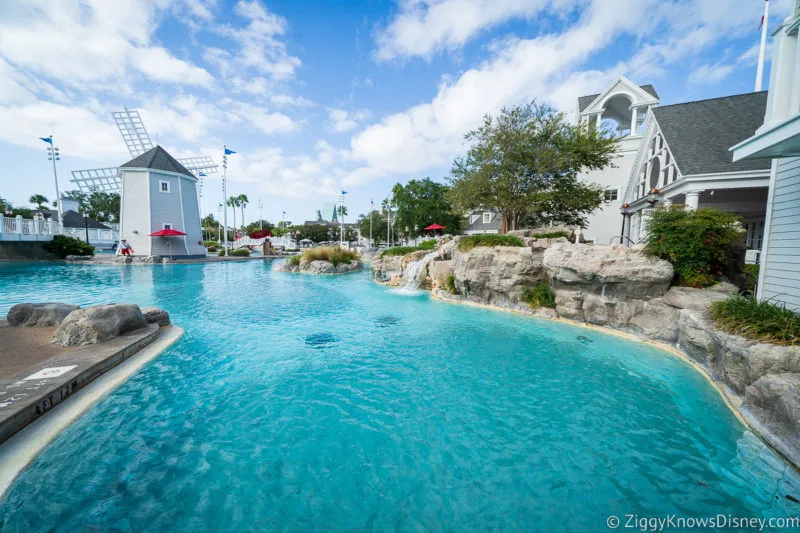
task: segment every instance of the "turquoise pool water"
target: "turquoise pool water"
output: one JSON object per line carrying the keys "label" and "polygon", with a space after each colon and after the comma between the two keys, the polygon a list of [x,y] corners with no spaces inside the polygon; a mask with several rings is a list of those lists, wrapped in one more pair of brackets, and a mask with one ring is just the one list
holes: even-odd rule
{"label": "turquoise pool water", "polygon": [[654,348],[572,326],[396,294],[372,283],[366,273],[332,278],[273,273],[268,262],[114,267],[0,263],[0,313],[19,301],[56,300],[86,304],[121,300],[164,307],[186,331],[185,337],[68,428],[15,483],[0,508],[1,531],[603,531],[607,515],[688,516],[728,515],[762,517],[797,515],[800,508],[784,496],[800,497],[798,477],[738,423],[709,385],[686,364]]}

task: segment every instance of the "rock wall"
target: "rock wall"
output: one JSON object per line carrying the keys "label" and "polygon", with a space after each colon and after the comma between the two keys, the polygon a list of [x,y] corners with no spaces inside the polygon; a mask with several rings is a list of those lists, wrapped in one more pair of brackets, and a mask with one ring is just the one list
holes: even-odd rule
{"label": "rock wall", "polygon": [[468,301],[515,309],[526,305],[521,299],[524,288],[533,287],[547,279],[547,275],[543,267],[542,260],[544,252],[525,247],[513,247],[504,246],[495,248],[477,247],[467,252],[454,251],[452,263],[456,292]]}
{"label": "rock wall", "polygon": [[353,260],[349,263],[340,263],[334,266],[332,262],[323,260],[319,260],[307,261],[302,258],[299,264],[294,264],[288,261],[276,263],[275,270],[285,272],[301,272],[320,275],[325,274],[331,275],[336,274],[340,274],[357,271],[363,269],[363,263],[358,260]]}

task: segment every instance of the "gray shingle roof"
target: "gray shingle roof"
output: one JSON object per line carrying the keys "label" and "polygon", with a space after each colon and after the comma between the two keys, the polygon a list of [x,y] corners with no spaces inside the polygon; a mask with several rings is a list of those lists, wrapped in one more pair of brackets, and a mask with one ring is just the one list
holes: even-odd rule
{"label": "gray shingle roof", "polygon": [[[475,210],[470,213],[470,215],[480,215],[473,223],[467,225],[462,232],[473,231],[501,230],[502,226],[502,218],[499,213],[492,209],[486,210]],[[492,220],[487,224],[483,223],[483,212],[492,212],[493,214]]]}
{"label": "gray shingle roof", "polygon": [[192,173],[188,170],[165,150],[159,146],[157,146],[134,158],[121,166],[123,168],[144,168],[172,172],[194,177]]}
{"label": "gray shingle roof", "polygon": [[[85,228],[84,216],[72,210],[68,210],[62,213],[62,219],[64,227],[71,228]],[[99,221],[89,218],[86,224],[90,229],[111,229],[110,227]],[[45,218],[53,220],[57,220],[58,216],[58,210],[45,210],[42,213]]]}
{"label": "gray shingle roof", "polygon": [[[598,93],[593,95],[582,96],[578,98],[579,112],[583,112],[601,93]],[[654,87],[650,84],[646,84],[639,87],[655,98],[659,98],[659,97]]]}
{"label": "gray shingle roof", "polygon": [[767,99],[767,91],[764,91],[652,108],[654,117],[680,170],[683,175],[703,174],[770,169],[770,159],[756,160],[745,160],[734,163],[729,148],[752,136],[763,123]]}

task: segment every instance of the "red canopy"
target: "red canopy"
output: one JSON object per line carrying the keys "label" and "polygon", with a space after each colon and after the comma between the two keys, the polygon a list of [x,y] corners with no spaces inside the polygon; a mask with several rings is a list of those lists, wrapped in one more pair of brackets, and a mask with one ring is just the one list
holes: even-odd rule
{"label": "red canopy", "polygon": [[434,223],[434,224],[431,225],[425,228],[424,227],[424,231],[438,230],[445,229],[445,226],[442,226]]}
{"label": "red canopy", "polygon": [[184,236],[188,234],[182,232],[169,228],[149,234],[149,236],[167,237],[178,236]]}

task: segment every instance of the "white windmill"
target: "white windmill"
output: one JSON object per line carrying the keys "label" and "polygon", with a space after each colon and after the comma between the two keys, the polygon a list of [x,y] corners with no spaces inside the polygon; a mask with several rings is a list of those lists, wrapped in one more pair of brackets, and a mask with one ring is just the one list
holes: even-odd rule
{"label": "white windmill", "polygon": [[[137,110],[130,110],[126,108],[122,111],[114,112],[112,114],[124,141],[132,157],[138,156],[154,147]],[[72,176],[71,182],[75,183],[82,192],[120,192],[121,184],[118,166],[84,170],[76,170],[71,172]],[[218,166],[209,155],[177,159],[183,166],[198,178],[198,194],[202,199],[203,178],[210,173],[218,173]]]}

